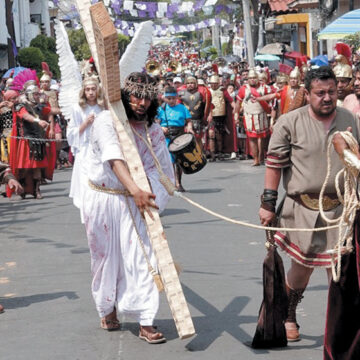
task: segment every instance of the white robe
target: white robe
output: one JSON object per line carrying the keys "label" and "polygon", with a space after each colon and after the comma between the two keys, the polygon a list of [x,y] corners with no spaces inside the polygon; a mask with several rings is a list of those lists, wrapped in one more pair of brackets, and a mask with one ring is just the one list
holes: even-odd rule
{"label": "white robe", "polygon": [[[87,157],[90,138],[90,134],[91,124],[80,134],[79,130],[81,125],[91,113],[98,114],[103,110],[99,105],[92,105],[94,106],[87,105],[83,108],[78,105],[76,105],[73,110],[71,119],[67,128],[67,138],[68,142],[71,147],[71,150],[75,158],[74,166],[73,166],[69,197],[73,199],[74,205],[79,208],[81,212],[82,197],[84,193],[84,189],[87,187],[88,180],[85,169],[83,165]],[[82,221],[83,223],[83,219],[81,215]]]}
{"label": "white robe", "polygon": [[[100,318],[110,314],[116,306],[120,312],[131,316],[143,326],[148,326],[152,324],[158,310],[159,302],[159,296],[157,288],[150,273],[134,227],[125,196],[105,193],[88,188],[83,199],[83,212],[91,257],[92,283],[92,293]],[[89,179],[98,186],[119,189],[125,189],[111,169],[109,160],[124,159],[109,111],[104,111],[96,118],[92,128],[87,167]],[[156,197],[156,203],[162,211],[170,198],[165,189],[159,181],[159,175],[150,152],[142,141],[135,136],[137,145],[144,167],[147,176],[151,183],[152,190]],[[161,127],[157,124],[153,124],[149,129],[154,151],[165,173],[174,181],[173,167]],[[146,228],[139,211],[132,198],[128,197],[130,207],[134,216],[136,225],[144,244],[146,252],[155,270],[156,262],[147,233]],[[144,124],[136,124],[136,130],[146,139]]]}

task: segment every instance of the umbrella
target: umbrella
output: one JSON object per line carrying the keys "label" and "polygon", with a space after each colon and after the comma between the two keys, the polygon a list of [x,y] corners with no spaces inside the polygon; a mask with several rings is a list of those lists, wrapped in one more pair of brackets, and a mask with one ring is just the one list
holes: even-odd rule
{"label": "umbrella", "polygon": [[[293,51],[285,53],[285,57],[293,59],[297,60],[295,59],[297,58],[304,58],[302,57],[306,56],[301,53],[296,51]],[[311,59],[308,56],[306,57],[309,59]]]}
{"label": "umbrella", "polygon": [[319,32],[318,37],[319,40],[332,39],[342,39],[348,35],[350,35],[360,31],[360,9],[356,9],[358,10],[351,11],[341,16],[334,21],[328,25],[321,31]]}
{"label": "umbrella", "polygon": [[234,63],[232,62],[240,63],[242,59],[241,58],[241,57],[237,55],[231,54],[232,55],[228,55],[224,56],[225,60],[229,63]]}
{"label": "umbrella", "polygon": [[257,54],[254,59],[260,61],[279,61],[281,60],[279,56],[268,54]]}
{"label": "umbrella", "polygon": [[329,66],[328,59],[327,55],[318,55],[310,60],[310,62],[312,65],[321,66]]}
{"label": "umbrella", "polygon": [[12,69],[7,70],[3,76],[3,78],[9,78],[11,74],[12,71],[14,71],[13,78],[17,75],[22,71],[26,69],[26,68],[19,66],[21,67],[10,68]]}
{"label": "umbrella", "polygon": [[285,47],[285,52],[290,52],[294,50],[289,46],[287,44],[279,43],[271,43],[266,45],[258,52],[261,54],[262,54],[283,55],[283,47]]}

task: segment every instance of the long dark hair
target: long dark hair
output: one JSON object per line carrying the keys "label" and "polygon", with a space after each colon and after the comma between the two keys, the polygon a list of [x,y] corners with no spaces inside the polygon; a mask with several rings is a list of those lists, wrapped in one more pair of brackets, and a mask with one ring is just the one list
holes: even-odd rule
{"label": "long dark hair", "polygon": [[[127,117],[129,118],[136,118],[137,116],[131,108],[130,103],[130,95],[133,95],[139,98],[147,98],[151,100],[151,103],[147,111],[147,123],[149,127],[151,126],[157,113],[157,110],[159,106],[157,95],[152,89],[157,86],[156,80],[145,73],[135,72],[130,74],[127,78],[125,82],[125,86],[122,90],[122,99]],[[139,92],[137,88],[137,84],[145,86],[141,86],[141,92]],[[150,91],[148,92],[146,91],[146,85],[149,85]]]}

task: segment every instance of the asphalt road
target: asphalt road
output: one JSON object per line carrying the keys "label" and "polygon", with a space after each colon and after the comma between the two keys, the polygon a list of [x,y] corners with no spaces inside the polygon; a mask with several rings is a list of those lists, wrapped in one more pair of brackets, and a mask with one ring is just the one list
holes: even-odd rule
{"label": "asphalt road", "polygon": [[[90,292],[90,260],[84,229],[80,222],[79,213],[68,197],[71,169],[55,172],[54,182],[42,187],[43,200],[28,199],[18,202],[0,199],[1,218],[0,222],[1,240],[0,263],[0,301],[7,309],[0,317],[0,360],[66,360],[191,359],[292,360],[321,359],[326,307],[327,283],[325,272],[320,270],[314,272],[304,298],[298,308],[298,320],[301,326],[302,340],[285,348],[274,350],[253,350],[249,346],[255,331],[258,311],[262,300],[262,262],[266,253],[263,232],[233,225],[209,216],[180,199],[172,199],[162,216],[162,220],[174,259],[182,266],[181,280],[198,335],[186,340],[179,340],[164,294],[162,295],[157,324],[168,339],[166,344],[150,345],[137,338],[138,325],[122,318],[122,330],[110,333],[100,329],[99,320]],[[234,218],[258,223],[257,211],[263,184],[264,167],[252,168],[249,161],[228,161],[207,164],[200,173],[184,177],[183,183],[188,196],[213,210]],[[286,269],[289,264],[288,258],[283,254]]]}

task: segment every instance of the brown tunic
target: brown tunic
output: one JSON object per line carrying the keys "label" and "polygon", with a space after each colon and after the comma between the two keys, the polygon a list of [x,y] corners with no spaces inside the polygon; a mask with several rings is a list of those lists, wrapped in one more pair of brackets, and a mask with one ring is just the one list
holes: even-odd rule
{"label": "brown tunic", "polygon": [[[326,131],[322,122],[309,116],[309,105],[281,116],[275,126],[270,142],[266,166],[283,169],[283,186],[288,195],[294,195],[314,193],[319,194],[325,179],[327,170],[327,148],[330,137],[336,131],[345,131],[348,127],[352,127],[354,137],[359,141],[359,129],[358,122],[352,113],[342,108],[337,108],[337,114],[330,127],[329,131]],[[329,267],[331,263],[331,256],[325,253],[327,249],[332,249],[336,243],[338,234],[337,230],[329,230],[325,232],[306,232],[276,233],[275,238],[278,245],[293,259],[306,266],[313,267],[320,266]],[[319,211],[310,210],[287,196],[285,200],[279,223],[283,227],[310,228],[326,226],[320,215]],[[344,167],[340,159],[332,147],[330,156],[332,170],[325,194],[335,194],[335,176]],[[327,212],[329,218],[338,217],[343,209],[339,206]]]}

